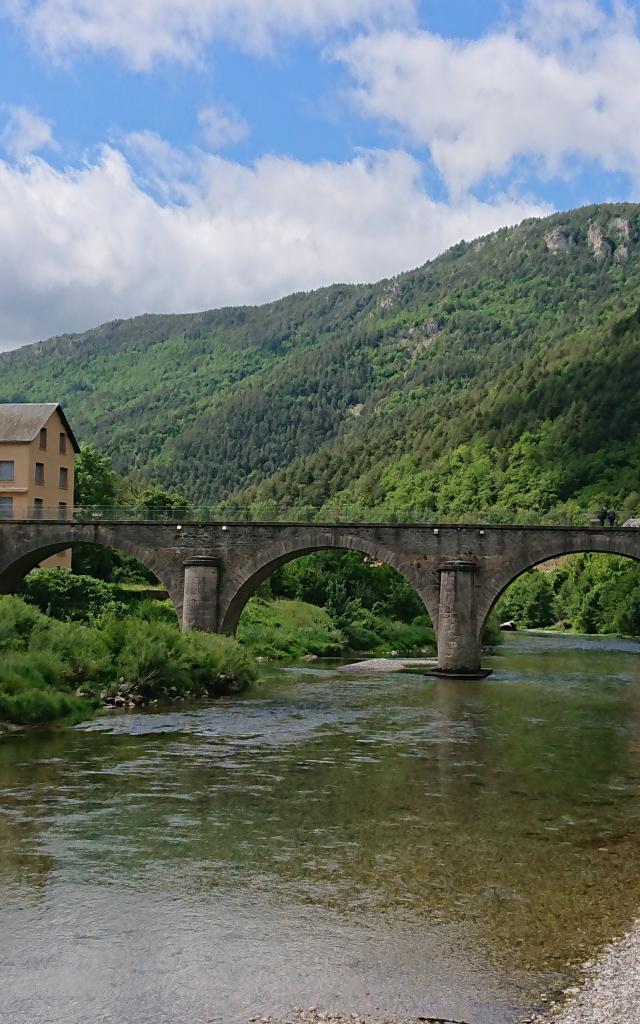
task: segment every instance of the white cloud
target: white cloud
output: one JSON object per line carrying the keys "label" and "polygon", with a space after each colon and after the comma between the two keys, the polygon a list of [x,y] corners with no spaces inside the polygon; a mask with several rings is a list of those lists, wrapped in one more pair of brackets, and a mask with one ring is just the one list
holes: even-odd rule
{"label": "white cloud", "polygon": [[204,140],[211,149],[217,150],[244,140],[249,135],[249,124],[231,108],[219,106],[209,106],[200,110],[198,120]]}
{"label": "white cloud", "polygon": [[96,51],[116,50],[133,68],[146,69],[158,58],[190,62],[198,59],[207,43],[216,38],[227,38],[251,51],[266,52],[271,48],[275,39],[283,35],[310,34],[321,36],[333,30],[359,25],[365,27],[386,22],[395,24],[411,19],[415,0],[133,0],[0,0],[0,10],[26,31],[35,45],[58,57]]}
{"label": "white cloud", "polygon": [[190,166],[184,153],[180,176],[170,178],[179,166],[158,138],[147,133],[136,139],[156,161],[151,173],[164,182],[164,199],[152,198],[139,184],[122,152],[106,147],[98,161],[80,169],[60,171],[37,157],[18,167],[0,161],[0,347],[7,347],[60,332],[87,328],[105,320],[150,311],[186,311],[226,304],[261,302],[295,291],[333,282],[371,280],[417,265],[463,237],[470,238],[543,211],[537,205],[501,197],[488,204],[466,197],[454,205],[435,202],[422,190],[420,165],[404,152],[364,154],[346,164],[305,164],[286,158],[264,157],[251,169],[210,154],[195,153]]}
{"label": "white cloud", "polygon": [[608,16],[597,0],[526,0],[522,14],[516,26],[527,39],[539,46],[553,49],[562,46],[574,47],[584,43],[585,39],[594,37],[598,32],[607,32],[613,23],[620,28],[626,20],[627,27],[631,27],[630,10],[619,3],[614,9],[613,18]]}
{"label": "white cloud", "polygon": [[31,154],[46,148],[56,148],[51,123],[22,106],[7,106],[3,109],[7,112],[6,122],[0,134],[0,146],[13,158],[19,161],[23,160]]}
{"label": "white cloud", "polygon": [[424,32],[411,35],[398,31],[359,37],[339,53],[355,81],[354,97],[362,112],[396,126],[415,144],[426,147],[453,193],[459,195],[489,176],[507,174],[515,159],[522,156],[538,160],[545,175],[562,174],[574,156],[598,160],[605,170],[626,172],[640,185],[640,134],[637,129],[637,105],[640,92],[640,44],[629,7],[619,4],[615,14],[608,16],[591,0],[529,0],[522,22],[474,41],[462,43]]}

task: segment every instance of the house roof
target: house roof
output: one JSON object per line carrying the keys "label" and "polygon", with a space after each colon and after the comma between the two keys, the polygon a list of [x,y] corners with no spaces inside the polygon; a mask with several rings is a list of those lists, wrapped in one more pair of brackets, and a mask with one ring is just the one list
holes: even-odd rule
{"label": "house roof", "polygon": [[53,413],[57,411],[73,446],[75,452],[79,453],[79,445],[72,431],[60,403],[34,404],[4,404],[0,403],[0,442],[28,443],[34,440],[40,431],[47,423]]}

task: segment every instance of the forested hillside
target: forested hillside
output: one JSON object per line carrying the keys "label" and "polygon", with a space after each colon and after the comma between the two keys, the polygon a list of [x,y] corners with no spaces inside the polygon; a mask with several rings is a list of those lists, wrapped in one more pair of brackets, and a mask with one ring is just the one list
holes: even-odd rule
{"label": "forested hillside", "polygon": [[0,356],[0,401],[61,401],[80,438],[108,450],[120,472],[141,470],[170,489],[184,492],[193,502],[257,505],[264,511],[335,504],[357,515],[404,516],[489,514],[507,519],[519,513],[576,515],[601,503],[635,509],[640,488],[640,206],[624,205],[590,207],[505,229],[473,243],[462,243],[418,270],[372,286],[335,286],[263,306],[178,316],[149,316],[108,324],[86,334],[58,338]]}

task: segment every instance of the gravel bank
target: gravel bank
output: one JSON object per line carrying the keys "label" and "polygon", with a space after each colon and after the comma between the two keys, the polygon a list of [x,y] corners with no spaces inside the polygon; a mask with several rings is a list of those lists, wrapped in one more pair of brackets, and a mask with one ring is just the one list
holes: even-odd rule
{"label": "gravel bank", "polygon": [[441,1018],[419,1017],[420,1018],[365,1016],[353,1013],[349,1014],[342,1014],[338,1012],[322,1011],[316,1008],[305,1009],[295,1008],[283,1017],[257,1016],[250,1018],[250,1024],[465,1024],[465,1022],[456,1022]]}
{"label": "gravel bank", "polygon": [[399,671],[404,668],[435,667],[437,663],[437,658],[405,658],[396,657],[392,658],[376,658],[355,662],[340,666],[337,671],[351,674],[356,673],[387,672]]}
{"label": "gravel bank", "polygon": [[586,964],[586,981],[581,988],[568,990],[569,1001],[553,1009],[543,1017],[535,1018],[537,1024],[640,1024],[640,921],[633,930],[622,939],[607,946],[598,960]]}

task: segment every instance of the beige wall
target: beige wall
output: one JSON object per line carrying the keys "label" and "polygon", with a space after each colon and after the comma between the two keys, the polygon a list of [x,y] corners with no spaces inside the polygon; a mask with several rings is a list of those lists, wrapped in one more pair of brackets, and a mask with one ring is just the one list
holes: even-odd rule
{"label": "beige wall", "polygon": [[[75,452],[59,415],[56,410],[45,424],[47,432],[46,449],[40,448],[39,434],[31,443],[0,443],[0,461],[14,461],[14,481],[0,481],[0,497],[13,497],[13,517],[24,515],[33,516],[36,498],[42,501],[42,517],[50,520],[62,517],[64,510],[58,507],[65,502],[67,515],[71,515],[74,498],[74,472]],[[71,550],[48,558],[42,566],[71,568]],[[36,463],[44,465],[44,483],[36,483]],[[60,487],[60,468],[67,468],[67,489]],[[59,453],[60,437],[63,433],[66,439],[66,453]]]}

